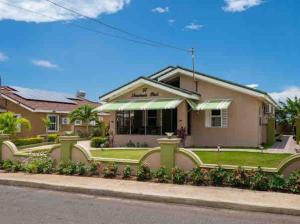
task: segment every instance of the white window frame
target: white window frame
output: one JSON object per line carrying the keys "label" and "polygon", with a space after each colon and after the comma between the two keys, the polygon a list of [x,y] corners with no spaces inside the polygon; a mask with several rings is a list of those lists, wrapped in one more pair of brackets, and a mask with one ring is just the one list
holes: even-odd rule
{"label": "white window frame", "polygon": [[[211,115],[210,116],[210,124],[211,128],[223,128],[223,117],[222,110],[218,109],[215,109],[219,111],[220,111],[220,115],[213,115],[212,112],[214,110],[210,110]],[[213,126],[213,120],[214,116],[216,118],[220,117],[221,121],[220,122],[220,126]]]}
{"label": "white window frame", "polygon": [[94,119],[92,122],[91,120],[89,124],[92,126],[96,126],[96,121]]}
{"label": "white window frame", "polygon": [[55,114],[48,114],[47,117],[50,122],[50,117],[56,117],[56,122],[57,120],[56,126],[56,130],[49,130],[49,128],[47,128],[47,132],[52,133],[59,132],[59,123],[60,125],[59,119],[59,115]]}
{"label": "white window frame", "polygon": [[82,121],[80,120],[75,120],[74,123],[75,126],[81,126],[82,125]]}
{"label": "white window frame", "polygon": [[70,123],[70,119],[67,117],[62,117],[61,122],[62,125],[69,125]]}
{"label": "white window frame", "polygon": [[[17,133],[21,133],[22,129],[22,125],[20,124],[18,124],[17,127]],[[14,116],[17,118],[21,118],[22,117],[21,114],[15,114]]]}
{"label": "white window frame", "polygon": [[[226,108],[225,110],[219,109],[215,109],[220,111],[220,115],[212,115],[212,110],[206,110],[205,113],[205,128],[227,128],[228,126],[228,111]],[[212,123],[213,123],[212,121],[213,117],[221,117],[221,125],[219,126],[213,126]],[[224,118],[224,117],[226,117],[225,121]]]}

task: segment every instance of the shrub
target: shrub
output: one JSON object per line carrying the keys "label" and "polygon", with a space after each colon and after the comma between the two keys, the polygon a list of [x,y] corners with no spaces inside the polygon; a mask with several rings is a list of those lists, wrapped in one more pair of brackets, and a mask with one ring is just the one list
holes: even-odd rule
{"label": "shrub", "polygon": [[227,178],[229,174],[228,171],[227,171],[223,168],[222,167],[218,167],[218,168],[210,170],[209,174],[211,183],[216,186],[221,186],[227,183]]}
{"label": "shrub", "polygon": [[63,161],[59,163],[57,170],[60,173],[58,174],[68,175],[72,175],[76,173],[76,168],[77,170],[76,164],[72,161],[68,160],[70,161]]}
{"label": "shrub", "polygon": [[111,163],[106,166],[105,167],[103,171],[104,177],[107,178],[112,178],[116,177],[118,169],[117,165],[115,163]]}
{"label": "shrub", "polygon": [[240,167],[236,169],[229,173],[228,178],[227,176],[227,181],[230,186],[235,187],[241,187],[239,188],[249,187],[250,185],[250,176],[254,175],[252,173],[254,172],[246,171]]}
{"label": "shrub", "polygon": [[269,184],[268,188],[271,190],[276,191],[282,191],[286,189],[286,182],[283,176],[282,175],[274,174],[271,177],[270,175]]}
{"label": "shrub", "polygon": [[205,169],[201,169],[200,167],[196,167],[191,170],[189,174],[189,179],[192,183],[194,185],[207,185],[209,181],[208,171]]}
{"label": "shrub", "polygon": [[107,142],[107,138],[101,137],[93,137],[91,140],[91,144],[90,142],[91,147],[98,148],[104,147],[107,146],[108,140]]}
{"label": "shrub", "polygon": [[77,162],[79,163],[76,163],[76,168],[75,173],[82,176],[85,175],[87,175],[88,171],[89,173],[90,168],[89,166],[81,162]]}
{"label": "shrub", "polygon": [[259,168],[255,173],[254,175],[250,177],[250,188],[252,189],[266,191],[264,190],[268,190],[269,184],[269,179],[268,175],[264,173],[260,167]]}
{"label": "shrub", "polygon": [[2,166],[5,171],[10,172],[18,172],[24,170],[23,167],[22,163],[19,161],[5,160],[4,159],[3,164]]}
{"label": "shrub", "polygon": [[165,183],[168,182],[169,177],[168,176],[167,171],[165,167],[160,167],[159,169],[154,172],[154,177],[158,179],[156,180],[161,183]]}
{"label": "shrub", "polygon": [[57,134],[48,134],[47,139],[48,142],[58,142],[58,139],[59,135]]}
{"label": "shrub", "polygon": [[13,140],[13,143],[17,146],[22,146],[41,143],[45,140],[44,139],[40,137],[35,137],[37,138],[26,138]]}
{"label": "shrub", "polygon": [[131,167],[132,166],[128,165],[124,167],[123,172],[123,179],[127,179],[131,177],[132,171]]}
{"label": "shrub", "polygon": [[47,174],[52,173],[53,169],[53,161],[50,157],[43,155],[39,157],[37,157],[29,158],[27,162],[24,165],[24,170],[29,173],[40,173]]}
{"label": "shrub", "polygon": [[137,180],[139,181],[143,181],[150,180],[151,178],[151,173],[150,169],[147,165],[143,164],[139,166],[138,165],[137,172]]}
{"label": "shrub", "polygon": [[187,178],[187,174],[181,169],[177,167],[176,167],[172,169],[172,180],[174,184],[184,184],[186,182]]}
{"label": "shrub", "polygon": [[292,173],[289,177],[287,181],[287,187],[290,192],[295,193],[300,193],[300,171],[296,171]]}
{"label": "shrub", "polygon": [[131,141],[133,140],[129,140],[129,141],[126,145],[126,147],[136,147],[136,145]]}
{"label": "shrub", "polygon": [[97,127],[98,128],[94,128],[92,131],[92,137],[102,137],[103,136],[103,132],[102,129]]}
{"label": "shrub", "polygon": [[99,174],[98,171],[97,167],[97,163],[93,162],[89,164],[89,174],[92,175],[98,175]]}

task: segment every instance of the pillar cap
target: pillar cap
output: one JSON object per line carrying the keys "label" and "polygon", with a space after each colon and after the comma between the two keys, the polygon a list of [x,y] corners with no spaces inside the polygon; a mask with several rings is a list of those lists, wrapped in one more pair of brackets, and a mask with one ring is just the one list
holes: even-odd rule
{"label": "pillar cap", "polygon": [[80,139],[80,137],[78,136],[59,136],[59,140],[62,141],[76,141]]}
{"label": "pillar cap", "polygon": [[165,144],[178,144],[182,141],[181,140],[180,138],[161,138],[156,140],[159,142],[157,143],[162,144],[162,143]]}

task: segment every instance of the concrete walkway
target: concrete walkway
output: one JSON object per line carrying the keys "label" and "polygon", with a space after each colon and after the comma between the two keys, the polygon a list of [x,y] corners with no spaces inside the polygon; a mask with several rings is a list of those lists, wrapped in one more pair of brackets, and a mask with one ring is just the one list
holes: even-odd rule
{"label": "concrete walkway", "polygon": [[276,141],[272,147],[268,149],[268,151],[276,153],[283,153],[281,152],[288,153],[296,153],[296,149],[300,149],[300,146],[296,144],[296,141],[294,140],[292,135],[283,135],[281,138],[282,141],[280,142]]}
{"label": "concrete walkway", "polygon": [[90,177],[82,177],[51,175],[33,175],[21,173],[0,173],[0,184],[7,185],[22,186],[46,189],[70,192],[104,196],[152,201],[183,204],[210,207],[262,212],[266,212],[293,215],[300,215],[300,195],[269,192],[262,192],[221,187],[202,187],[186,185],[182,186],[170,184],[163,184],[121,180]]}

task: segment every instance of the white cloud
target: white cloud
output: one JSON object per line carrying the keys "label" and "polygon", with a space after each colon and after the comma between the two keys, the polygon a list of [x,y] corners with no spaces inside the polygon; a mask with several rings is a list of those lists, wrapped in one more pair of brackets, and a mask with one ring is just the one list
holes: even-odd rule
{"label": "white cloud", "polygon": [[[11,0],[7,3],[14,5],[34,11],[49,16],[47,17],[29,12],[24,10],[12,7],[0,1],[0,20],[5,20],[5,19],[18,21],[33,22],[39,23],[44,22],[63,21],[68,20],[79,19],[78,15],[72,13],[56,6],[44,0]],[[54,0],[57,2],[69,8],[76,10],[85,15],[91,17],[95,18],[104,13],[111,14],[123,9],[126,5],[130,3],[130,0],[64,0],[63,2]]]}
{"label": "white cloud", "polygon": [[176,22],[175,21],[174,19],[173,19],[169,19],[168,22],[170,25]]}
{"label": "white cloud", "polygon": [[159,13],[165,13],[169,12],[169,7],[161,8],[163,7],[158,7],[153,9],[152,8],[152,12]]}
{"label": "white cloud", "polygon": [[185,26],[185,29],[190,30],[198,30],[202,28],[203,26],[203,25],[192,22],[193,23],[189,23],[191,24]]}
{"label": "white cloud", "polygon": [[58,68],[58,65],[55,64],[49,61],[45,60],[33,60],[32,63],[37,66],[47,68],[52,68],[50,69],[54,68]]}
{"label": "white cloud", "polygon": [[0,53],[0,62],[4,62],[4,61],[8,60],[8,57],[5,53],[1,52]]}
{"label": "white cloud", "polygon": [[246,10],[252,7],[257,6],[263,3],[263,0],[224,0],[226,5],[223,8],[224,11],[233,12],[241,12]]}
{"label": "white cloud", "polygon": [[247,87],[254,88],[254,89],[258,88],[259,85],[254,83],[255,84],[250,84],[246,85]]}
{"label": "white cloud", "polygon": [[294,86],[290,87],[289,87],[280,92],[273,92],[268,94],[272,97],[274,97],[272,98],[278,102],[281,101],[286,101],[287,98],[294,98],[295,96],[300,97],[300,87]]}

